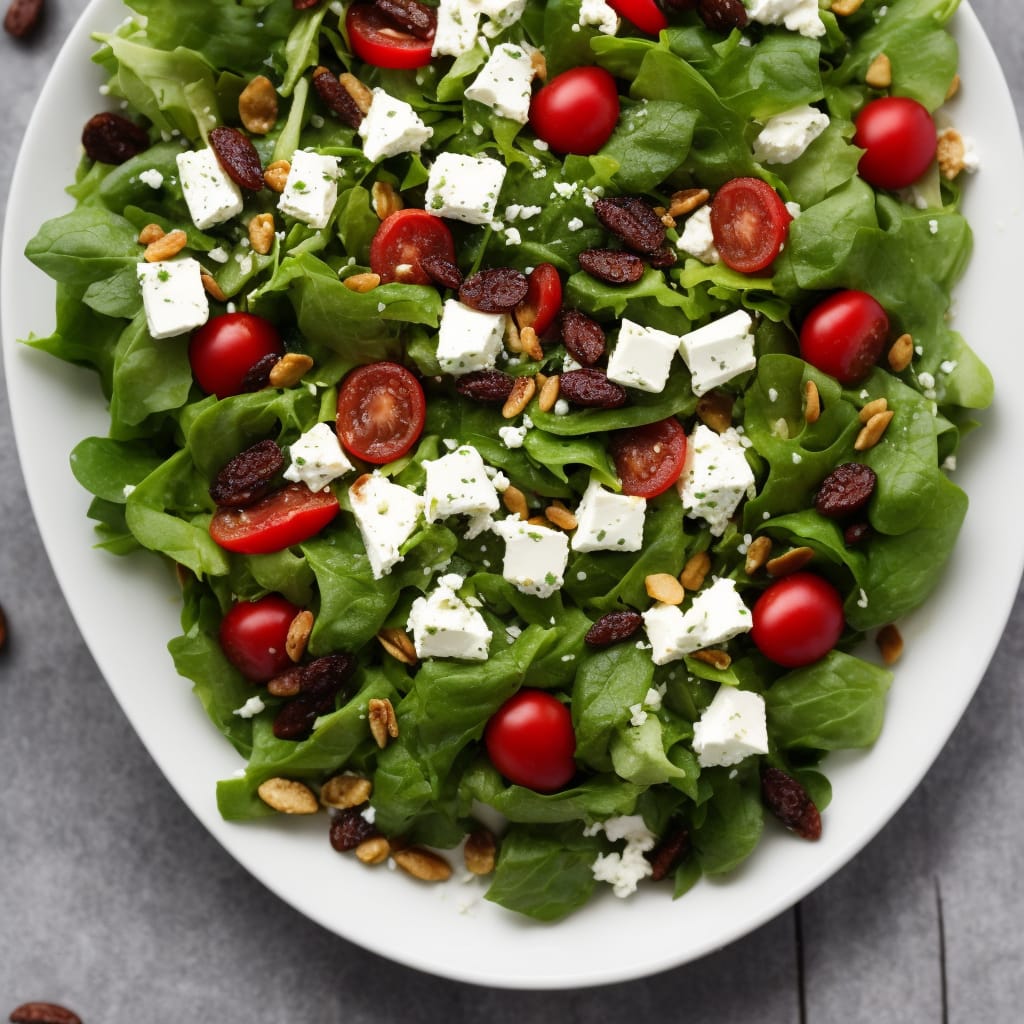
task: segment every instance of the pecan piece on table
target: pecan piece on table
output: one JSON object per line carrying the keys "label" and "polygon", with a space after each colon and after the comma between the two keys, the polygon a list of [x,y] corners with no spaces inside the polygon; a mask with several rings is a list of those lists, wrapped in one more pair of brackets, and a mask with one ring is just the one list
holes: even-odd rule
{"label": "pecan piece on table", "polygon": [[98,162],[119,165],[137,155],[149,146],[149,137],[145,129],[124,117],[110,112],[101,112],[90,118],[84,126],[81,141],[87,155],[91,159]]}
{"label": "pecan piece on table", "polygon": [[561,316],[561,337],[566,350],[571,357],[584,366],[590,366],[597,362],[605,353],[606,345],[605,333],[602,327],[585,313],[575,309],[566,309]]}
{"label": "pecan piece on table", "polygon": [[850,462],[842,464],[827,475],[822,482],[814,501],[815,508],[821,515],[834,519],[841,518],[859,511],[867,504],[874,492],[878,477],[871,468],[863,464]]}
{"label": "pecan piece on table", "polygon": [[16,38],[25,38],[32,33],[40,21],[44,8],[44,0],[11,0],[4,19],[4,28],[7,33]]}
{"label": "pecan piece on table", "polygon": [[240,130],[227,126],[217,126],[209,131],[209,143],[221,165],[233,181],[241,187],[256,193],[265,187],[262,165],[258,153],[250,140]]}
{"label": "pecan piece on table", "polygon": [[582,269],[593,277],[609,284],[632,284],[640,280],[645,270],[645,264],[636,254],[620,250],[600,249],[589,249],[581,251],[578,258]]}
{"label": "pecan piece on table", "polygon": [[459,377],[456,383],[456,390],[462,395],[478,401],[503,403],[509,398],[515,383],[515,377],[500,370],[480,370],[470,372]]}
{"label": "pecan piece on table", "polygon": [[588,646],[602,648],[628,639],[638,631],[643,621],[640,614],[632,610],[621,610],[607,613],[594,622],[584,637],[584,641]]}
{"label": "pecan piece on table", "polygon": [[478,311],[489,313],[502,313],[509,312],[525,299],[529,288],[526,276],[516,269],[507,267],[499,267],[482,270],[465,279],[459,289],[459,300],[465,305]]}
{"label": "pecan piece on table", "polygon": [[656,254],[665,240],[666,229],[660,218],[649,204],[641,198],[632,196],[596,199],[593,209],[598,220],[634,251],[648,255]]}
{"label": "pecan piece on table", "polygon": [[624,388],[609,379],[603,371],[591,367],[566,372],[560,376],[560,395],[571,403],[582,407],[606,409],[617,408],[625,404],[628,396]]}
{"label": "pecan piece on table", "polygon": [[789,773],[775,767],[761,767],[761,789],[764,803],[786,828],[809,840],[818,840],[821,834],[821,819],[818,809],[804,787]]}
{"label": "pecan piece on table", "polygon": [[273,440],[268,439],[256,443],[229,461],[219,472],[210,488],[210,496],[219,507],[243,508],[252,504],[268,493],[276,476],[283,469],[284,461],[282,450]]}

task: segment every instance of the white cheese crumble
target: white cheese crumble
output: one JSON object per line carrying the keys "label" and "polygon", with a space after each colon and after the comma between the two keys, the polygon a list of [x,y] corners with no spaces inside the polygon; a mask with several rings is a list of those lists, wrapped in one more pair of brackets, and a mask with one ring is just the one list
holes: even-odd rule
{"label": "white cheese crumble", "polygon": [[720,262],[720,256],[714,242],[710,219],[711,209],[709,204],[705,204],[687,218],[682,232],[676,244],[678,249],[708,265]]}
{"label": "white cheese crumble", "polygon": [[332,481],[352,471],[354,467],[342,449],[336,432],[329,423],[317,423],[289,446],[290,464],[284,472],[284,478],[294,482],[303,482],[313,492],[322,490]]}
{"label": "white cheese crumble", "polygon": [[625,840],[626,845],[622,851],[598,856],[592,864],[592,872],[595,879],[612,885],[614,894],[620,898],[626,898],[635,892],[640,881],[653,873],[652,863],[643,855],[653,848],[657,838],[646,826],[641,815],[622,815],[588,827],[584,831],[584,835],[593,836],[603,830],[608,839],[613,842]]}
{"label": "white cheese crumble", "polygon": [[733,766],[752,754],[768,754],[765,702],[761,695],[722,684],[694,727],[693,747],[701,767]]}
{"label": "white cheese crumble", "polygon": [[783,25],[789,30],[811,38],[817,38],[825,34],[826,28],[820,17],[818,0],[747,0],[748,14],[749,19],[767,25]]}
{"label": "white cheese crumble", "polygon": [[453,658],[465,660],[486,660],[492,634],[481,614],[460,598],[456,592],[465,582],[461,576],[450,574],[440,578],[437,586],[427,597],[418,597],[413,603],[406,626],[412,634],[417,656],[421,658]]}
{"label": "white cheese crumble", "polygon": [[425,460],[426,482],[424,490],[425,516],[429,523],[455,515],[467,515],[473,517],[496,512],[500,505],[495,485],[488,474],[484,461],[475,447],[465,444],[436,460]]}
{"label": "white cheese crumble", "polygon": [[689,440],[684,468],[677,485],[686,514],[706,520],[713,536],[720,537],[743,497],[753,497],[755,493],[755,478],[744,453],[744,444],[734,427],[718,434],[703,424],[698,424]]}
{"label": "white cheese crumble", "polygon": [[148,330],[152,338],[159,339],[179,336],[205,324],[209,316],[209,303],[201,278],[202,268],[196,259],[189,257],[167,261],[137,264],[137,277],[140,283]]}
{"label": "white cheese crumble", "polygon": [[369,112],[359,126],[358,133],[364,141],[364,154],[368,160],[375,163],[383,159],[409,152],[419,153],[423,144],[433,136],[433,129],[426,126],[410,104],[394,97],[377,86],[373,91]]}
{"label": "white cheese crumble", "polygon": [[679,339],[679,350],[692,375],[692,390],[698,397],[741,374],[755,369],[753,322],[750,314],[743,310],[737,310],[696,330],[687,333]]}
{"label": "white cheese crumble", "polygon": [[247,700],[242,706],[233,710],[233,714],[241,718],[250,719],[262,712],[265,708],[265,704],[259,695],[254,695]]}
{"label": "white cheese crumble", "polygon": [[769,118],[754,141],[753,148],[754,158],[759,162],[782,165],[790,164],[802,156],[811,143],[823,133],[830,123],[828,115],[812,106],[804,104]]}
{"label": "white cheese crumble", "polygon": [[380,579],[389,572],[402,558],[400,547],[414,532],[423,512],[424,500],[414,492],[390,481],[377,472],[359,477],[349,489],[350,504],[366,549],[374,578]]}
{"label": "white cheese crumble", "polygon": [[497,114],[523,125],[528,122],[534,74],[533,55],[539,52],[527,44],[503,43],[495,47],[487,61],[474,81],[465,91],[465,98],[487,105]]}
{"label": "white cheese crumble", "polygon": [[243,199],[240,189],[224,170],[212,149],[185,152],[177,154],[176,161],[184,197],[194,224],[200,230],[205,230],[243,212]]}
{"label": "white cheese crumble", "polygon": [[486,224],[490,222],[498,206],[498,198],[508,169],[501,161],[488,157],[476,157],[442,151],[437,157],[429,171],[425,200],[426,209],[437,216],[461,221],[472,224]]}
{"label": "white cheese crumble", "polygon": [[562,587],[569,550],[568,536],[561,531],[525,522],[517,517],[496,522],[492,529],[506,542],[502,572],[504,577],[522,592],[544,598],[548,597]]}

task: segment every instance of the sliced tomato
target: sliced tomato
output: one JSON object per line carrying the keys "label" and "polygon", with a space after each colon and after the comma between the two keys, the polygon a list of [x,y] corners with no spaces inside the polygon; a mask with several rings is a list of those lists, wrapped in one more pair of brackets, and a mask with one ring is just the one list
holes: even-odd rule
{"label": "sliced tomato", "polygon": [[787,237],[791,215],[775,190],[765,182],[756,178],[744,177],[730,180],[717,191],[711,205],[711,224],[714,243],[724,263],[730,268],[742,273],[756,273],[768,268],[779,254]]}
{"label": "sliced tomato", "polygon": [[338,396],[336,428],[342,446],[359,458],[374,464],[388,463],[404,455],[418,439],[424,426],[426,407],[424,392],[417,378],[407,368],[392,362],[379,362],[358,368],[348,374],[342,383]]}
{"label": "sliced tomato", "polygon": [[687,441],[684,429],[673,416],[658,422],[615,432],[610,440],[610,449],[625,494],[647,498],[652,498],[665,491],[679,479],[685,462],[687,447]]}
{"label": "sliced tomato", "polygon": [[625,18],[643,32],[650,35],[656,35],[668,27],[667,19],[654,0],[609,0],[609,4],[616,13]]}
{"label": "sliced tomato", "polygon": [[382,68],[407,69],[421,67],[430,63],[437,16],[433,14],[433,25],[427,34],[419,36],[403,29],[374,4],[360,2],[351,4],[347,12],[345,22],[350,45],[356,56],[367,63]]}
{"label": "sliced tomato", "polygon": [[210,522],[210,533],[215,542],[227,550],[244,554],[267,554],[283,550],[310,538],[324,528],[339,512],[339,503],[329,488],[314,493],[304,483],[291,483],[244,509],[220,508]]}
{"label": "sliced tomato", "polygon": [[454,241],[450,230],[443,220],[421,209],[410,208],[400,210],[388,216],[379,226],[371,242],[370,251],[370,266],[372,271],[380,276],[382,283],[396,282],[425,285],[434,283],[420,262],[428,256],[441,258],[454,264],[456,260]]}
{"label": "sliced tomato", "polygon": [[526,297],[515,309],[515,319],[520,328],[531,326],[539,336],[550,327],[561,308],[563,292],[561,279],[557,269],[551,263],[542,263],[535,267],[528,276],[528,291]]}

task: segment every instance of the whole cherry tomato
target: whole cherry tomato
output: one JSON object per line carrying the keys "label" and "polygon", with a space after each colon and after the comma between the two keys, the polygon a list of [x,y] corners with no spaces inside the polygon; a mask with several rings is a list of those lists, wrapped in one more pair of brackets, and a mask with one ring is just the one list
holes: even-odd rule
{"label": "whole cherry tomato", "polygon": [[589,155],[598,151],[610,137],[618,120],[620,109],[617,87],[611,74],[598,66],[574,67],[558,75],[533,95],[530,108],[530,123],[537,136],[550,145],[556,152]]}
{"label": "whole cherry tomato", "polygon": [[791,215],[776,191],[760,178],[742,177],[728,181],[717,191],[712,201],[710,218],[714,243],[725,266],[742,273],[757,273],[769,267],[779,254],[787,237]]}
{"label": "whole cherry tomato", "polygon": [[220,644],[228,660],[248,679],[254,682],[264,682],[280,674],[293,663],[285,650],[290,625],[300,609],[278,594],[269,594],[255,601],[237,603],[224,615],[219,632]]}
{"label": "whole cherry tomato", "polygon": [[788,668],[801,667],[817,661],[834,647],[845,627],[842,598],[834,586],[823,578],[811,572],[798,572],[775,581],[762,593],[753,607],[751,637],[761,653],[774,662]]}
{"label": "whole cherry tomato", "polygon": [[242,393],[245,389],[245,377],[255,364],[268,355],[283,355],[284,347],[275,326],[260,316],[244,312],[234,312],[213,317],[193,334],[189,346],[189,358],[195,380],[204,392],[223,398]]}
{"label": "whole cherry tomato", "polygon": [[550,327],[561,308],[563,292],[560,276],[557,269],[551,263],[540,263],[528,274],[528,291],[526,297],[515,310],[515,319],[520,328],[531,326],[540,336]]}
{"label": "whole cherry tomato", "polygon": [[484,739],[489,758],[497,770],[512,783],[541,792],[552,792],[567,784],[577,772],[574,757],[576,743],[569,709],[548,692],[534,689],[523,689],[510,698],[490,719],[485,730]]}
{"label": "whole cherry tomato", "polygon": [[927,109],[915,99],[899,96],[887,96],[869,102],[856,117],[853,144],[865,150],[858,167],[861,177],[878,188],[899,189],[909,186],[925,173],[936,153],[937,137],[935,124]]}
{"label": "whole cherry tomato", "polygon": [[609,5],[621,16],[627,19],[641,31],[650,35],[656,35],[668,27],[668,23],[663,12],[653,0],[609,0]]}
{"label": "whole cherry tomato", "polygon": [[421,261],[428,256],[439,257],[454,264],[456,260],[454,241],[450,230],[443,220],[421,209],[407,208],[391,214],[381,222],[371,242],[369,258],[371,270],[380,276],[382,283],[396,282],[423,285],[432,284],[431,276],[422,268]]}
{"label": "whole cherry tomato", "polygon": [[328,487],[314,493],[303,483],[291,483],[243,509],[221,507],[214,515],[210,524],[210,534],[214,541],[227,550],[245,554],[268,554],[288,548],[312,537],[333,520],[340,510],[339,502]]}
{"label": "whole cherry tomato", "polygon": [[404,455],[419,438],[425,422],[426,404],[423,389],[416,377],[407,368],[392,362],[379,362],[360,367],[350,372],[343,381],[338,393],[336,428],[341,443],[350,452],[359,458],[374,464],[388,463]]}
{"label": "whole cherry tomato", "polygon": [[864,378],[879,358],[886,344],[890,325],[885,311],[871,295],[857,290],[847,290],[834,294],[813,308],[805,319],[801,328],[799,341],[801,356],[812,365],[847,385],[856,383]]}
{"label": "whole cherry tomato", "polygon": [[430,63],[433,40],[436,29],[436,15],[433,10],[428,8],[428,19],[431,23],[417,34],[407,31],[389,17],[374,3],[357,2],[351,4],[346,14],[345,25],[350,44],[355,55],[367,63],[382,68],[407,69],[421,67]]}
{"label": "whole cherry tomato", "polygon": [[684,429],[673,416],[664,420],[643,426],[616,431],[611,435],[610,450],[625,494],[647,498],[652,498],[665,491],[678,480],[686,459],[687,441]]}

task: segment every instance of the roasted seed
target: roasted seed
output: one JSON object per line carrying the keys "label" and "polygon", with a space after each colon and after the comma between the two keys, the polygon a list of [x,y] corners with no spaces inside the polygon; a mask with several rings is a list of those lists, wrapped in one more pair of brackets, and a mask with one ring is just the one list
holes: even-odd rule
{"label": "roasted seed", "polygon": [[534,328],[530,326],[525,326],[520,329],[519,333],[520,349],[530,360],[537,362],[543,360],[543,350],[538,336]]}
{"label": "roasted seed", "polygon": [[864,0],[832,0],[830,10],[835,14],[839,16],[849,16],[857,12],[863,4]]}
{"label": "roasted seed", "polygon": [[529,510],[527,501],[523,492],[513,485],[509,485],[502,494],[502,501],[507,510],[513,515],[519,516],[522,520],[527,520],[529,516]]}
{"label": "roasted seed", "polygon": [[909,333],[904,333],[898,337],[889,350],[887,360],[891,370],[896,373],[900,373],[908,368],[912,362],[914,353],[913,338]]}
{"label": "roasted seed", "polygon": [[144,226],[140,231],[138,238],[139,243],[147,246],[162,238],[166,233],[160,225],[155,223],[151,223]]}
{"label": "roasted seed", "polygon": [[600,223],[613,233],[630,248],[637,252],[650,255],[657,252],[665,240],[665,226],[649,204],[643,199],[633,196],[598,198],[594,203],[593,210]]}
{"label": "roasted seed", "polygon": [[880,629],[876,637],[876,642],[884,663],[888,666],[897,662],[903,653],[903,639],[897,627],[893,624],[887,624]]}
{"label": "roasted seed", "polygon": [[437,27],[437,15],[435,10],[415,0],[375,0],[374,7],[388,19],[407,32],[419,39],[425,40],[432,39]]}
{"label": "roasted seed", "polygon": [[651,599],[665,604],[678,605],[682,603],[685,593],[683,586],[673,575],[666,573],[649,574],[645,579],[645,588],[648,595]]}
{"label": "roasted seed", "polygon": [[653,850],[646,855],[652,866],[651,880],[655,882],[662,880],[675,870],[689,851],[690,847],[689,831],[684,827],[680,827],[669,833],[659,841]]}
{"label": "roasted seed", "polygon": [[380,286],[381,282],[381,278],[379,274],[371,272],[362,272],[346,278],[342,282],[346,288],[354,292],[364,294]]}
{"label": "roasted seed", "polygon": [[865,74],[865,83],[873,89],[887,89],[892,83],[892,65],[889,57],[884,52],[878,54],[871,62]]}
{"label": "roasted seed", "polygon": [[239,186],[253,192],[261,191],[264,186],[263,168],[257,151],[247,136],[237,129],[227,126],[218,126],[210,130],[208,137],[209,143],[222,167],[231,179]]}
{"label": "roasted seed", "polygon": [[787,829],[808,840],[818,840],[821,834],[821,820],[819,811],[804,787],[793,777],[781,769],[766,766],[761,769],[761,792],[765,804]]}
{"label": "roasted seed", "polygon": [[804,395],[804,418],[806,423],[811,424],[815,423],[820,418],[821,410],[820,394],[814,380],[807,380],[805,384]]}
{"label": "roasted seed", "polygon": [[271,163],[264,172],[264,181],[268,188],[275,192],[279,193],[283,192],[291,169],[290,162],[286,160],[278,160]]}
{"label": "roasted seed", "polygon": [[275,239],[275,228],[273,215],[269,213],[261,213],[253,217],[248,223],[248,235],[252,249],[258,254],[265,255],[272,250]]}
{"label": "roasted seed", "polygon": [[887,429],[894,415],[892,409],[875,414],[871,417],[859,433],[854,443],[854,449],[858,451],[868,450],[879,442]]}
{"label": "roasted seed", "polygon": [[374,182],[371,188],[371,204],[378,218],[382,221],[405,207],[401,196],[390,182],[379,180]]}
{"label": "roasted seed", "polygon": [[887,411],[887,398],[881,397],[868,402],[860,410],[858,416],[859,420],[862,424],[866,424],[872,417],[881,412]]}
{"label": "roasted seed", "polygon": [[602,648],[628,639],[636,633],[641,627],[643,620],[640,614],[632,610],[620,610],[607,613],[599,618],[590,628],[584,638],[585,643],[590,647]]}
{"label": "roasted seed", "polygon": [[484,402],[504,402],[509,398],[517,378],[498,370],[481,370],[468,373],[459,377],[456,382],[456,389],[460,395]]}
{"label": "roasted seed", "polygon": [[719,390],[713,390],[704,394],[698,399],[696,407],[696,414],[702,422],[717,433],[722,434],[732,426],[732,412],[735,400],[735,396],[728,392]]}
{"label": "roasted seed", "polygon": [[938,135],[936,156],[940,172],[945,179],[954,180],[967,166],[966,159],[967,150],[963,138],[955,128],[947,128]]}
{"label": "roasted seed", "polygon": [[327,68],[320,66],[313,71],[312,82],[321,100],[342,122],[353,128],[359,128],[364,118],[364,113],[351,94],[333,73]]}
{"label": "roasted seed", "polygon": [[493,833],[484,828],[479,828],[470,834],[467,838],[464,845],[464,860],[467,870],[476,875],[481,876],[487,875],[494,871],[497,851],[497,842]]}
{"label": "roasted seed", "polygon": [[951,80],[945,96],[945,100],[947,102],[957,94],[961,85],[961,79],[959,74],[954,74]]}
{"label": "roasted seed", "polygon": [[603,371],[593,368],[587,367],[563,373],[560,377],[560,396],[573,404],[581,407],[607,409],[622,407],[626,402],[628,397],[624,388],[609,379]]}
{"label": "roasted seed", "polygon": [[369,865],[374,865],[382,863],[391,855],[391,846],[388,840],[382,836],[374,836],[363,841],[356,846],[354,851],[357,858],[363,863]]}
{"label": "roasted seed", "polygon": [[570,531],[577,528],[578,524],[577,518],[565,505],[557,501],[545,509],[545,516],[550,523],[563,530]]}
{"label": "roasted seed", "polygon": [[771,559],[766,563],[765,568],[768,575],[774,578],[778,578],[790,575],[805,567],[815,557],[814,549],[807,546],[798,546],[775,558]]}
{"label": "roasted seed", "polygon": [[329,779],[320,787],[320,802],[326,806],[341,810],[360,806],[366,803],[372,794],[372,782],[368,779],[356,775],[340,774]]}
{"label": "roasted seed", "polygon": [[412,846],[393,852],[393,858],[400,868],[412,876],[420,880],[430,882],[437,882],[446,880],[451,877],[452,869],[447,860],[435,853],[422,847]]}
{"label": "roasted seed", "polygon": [[762,568],[768,561],[772,550],[772,541],[769,537],[762,535],[751,541],[745,557],[745,571],[748,575],[752,575]]}
{"label": "roasted seed", "polygon": [[278,473],[284,468],[283,452],[276,442],[270,439],[265,439],[254,444],[230,460],[218,473],[209,489],[210,498],[220,507],[244,508],[253,504],[269,492]]}
{"label": "roasted seed", "polygon": [[711,559],[706,550],[695,554],[688,559],[680,576],[680,581],[687,591],[699,591],[711,567]]}
{"label": "roasted seed", "polygon": [[268,381],[271,386],[277,388],[288,388],[296,385],[314,364],[310,356],[300,353],[286,353],[275,362],[269,373]]}
{"label": "roasted seed", "polygon": [[81,1020],[77,1014],[63,1006],[54,1003],[38,1001],[34,1001],[20,1005],[12,1011],[9,1017],[10,1024],[81,1024]]}
{"label": "roasted seed", "polygon": [[546,378],[540,388],[538,398],[538,407],[543,412],[550,412],[554,407],[557,402],[560,392],[560,379],[559,375],[555,374]]}
{"label": "roasted seed", "polygon": [[561,337],[566,350],[571,357],[583,366],[591,366],[603,357],[606,349],[606,337],[603,328],[594,320],[586,314],[576,309],[566,309],[560,316]]}
{"label": "roasted seed", "polygon": [[339,852],[347,852],[355,849],[362,843],[380,834],[374,825],[365,818],[357,808],[351,807],[332,815],[329,831],[329,840],[333,849]]}
{"label": "roasted seed", "polygon": [[501,410],[503,418],[512,419],[524,412],[536,391],[536,383],[532,377],[516,377],[512,389]]}
{"label": "roasted seed", "polygon": [[314,617],[312,612],[308,610],[299,611],[289,625],[286,638],[286,652],[290,660],[296,663],[300,661],[305,654],[314,623]]}
{"label": "roasted seed", "polygon": [[239,96],[238,107],[240,119],[246,130],[253,134],[264,135],[271,131],[276,124],[278,116],[278,102],[276,90],[270,80],[265,76],[259,74],[250,81]]}
{"label": "roasted seed", "polygon": [[383,749],[387,744],[389,740],[399,737],[399,728],[397,718],[391,701],[386,698],[370,698],[367,707],[367,715],[371,733],[379,748]]}
{"label": "roasted seed", "polygon": [[582,269],[596,279],[609,284],[635,284],[644,274],[645,266],[641,258],[633,253],[620,250],[600,249],[588,249],[580,252],[578,259]]}
{"label": "roasted seed", "polygon": [[542,82],[546,82],[548,77],[548,70],[545,56],[541,50],[535,49],[530,56],[531,66],[536,77]]}
{"label": "roasted seed", "polygon": [[830,472],[823,480],[814,501],[815,508],[821,515],[834,519],[842,518],[859,511],[867,504],[875,490],[877,479],[874,470],[864,464],[850,462],[842,464]]}
{"label": "roasted seed", "polygon": [[414,644],[406,632],[398,627],[384,627],[377,634],[378,641],[386,652],[402,664],[413,665],[417,664],[418,658]]}
{"label": "roasted seed", "polygon": [[442,287],[457,290],[461,285],[464,279],[462,272],[456,264],[440,256],[428,255],[420,259],[420,266],[434,283]]}
{"label": "roasted seed", "polygon": [[133,122],[119,115],[107,111],[94,115],[84,126],[81,142],[88,157],[97,162],[120,165],[149,147],[148,133]]}
{"label": "roasted seed", "polygon": [[512,311],[526,296],[528,289],[528,281],[523,273],[513,268],[505,267],[484,269],[464,280],[459,289],[459,300],[470,308],[487,313],[500,313]]}
{"label": "roasted seed", "polygon": [[207,294],[213,299],[218,302],[226,302],[227,298],[215,278],[211,275],[205,272],[201,274],[201,282]]}
{"label": "roasted seed", "polygon": [[698,14],[707,27],[712,30],[726,33],[735,28],[744,28],[748,22],[748,15],[742,0],[699,0],[697,7]]}
{"label": "roasted seed", "polygon": [[188,238],[184,230],[176,229],[163,235],[154,241],[148,244],[143,254],[145,260],[151,263],[169,260],[182,251],[188,245]]}
{"label": "roasted seed", "polygon": [[273,809],[283,814],[313,814],[319,812],[320,806],[315,794],[308,786],[299,781],[280,777],[275,777],[262,782],[256,791],[261,800]]}
{"label": "roasted seed", "polygon": [[709,665],[714,668],[721,671],[728,669],[731,664],[731,656],[725,651],[719,649],[707,648],[693,652],[690,657]]}

